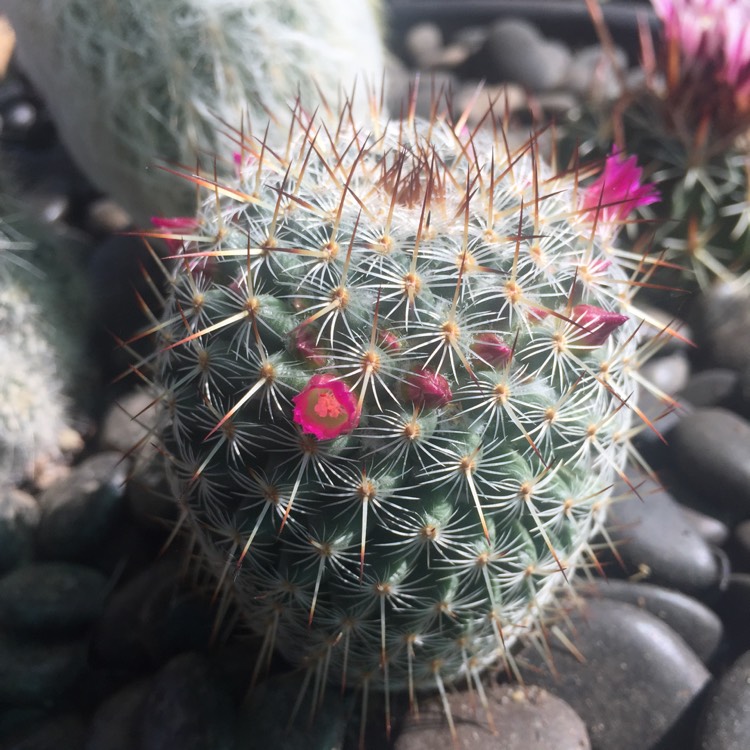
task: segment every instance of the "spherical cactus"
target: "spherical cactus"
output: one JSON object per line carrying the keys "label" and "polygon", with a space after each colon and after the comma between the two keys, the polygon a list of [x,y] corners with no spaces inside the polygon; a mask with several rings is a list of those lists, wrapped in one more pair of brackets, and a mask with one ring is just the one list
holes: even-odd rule
{"label": "spherical cactus", "polygon": [[287,145],[275,150],[247,135],[237,156],[238,176],[231,186],[197,175],[188,178],[210,188],[198,217],[160,222],[177,255],[166,310],[156,329],[162,341],[151,362],[163,399],[162,438],[180,506],[202,556],[253,629],[294,664],[306,665],[318,686],[327,681],[390,690],[438,687],[498,661],[515,670],[512,648],[519,636],[539,631],[545,612],[576,568],[592,563],[590,540],[603,523],[613,480],[623,469],[634,407],[637,315],[632,305],[631,272],[623,267],[612,241],[624,214],[655,197],[651,189],[633,183],[633,161],[618,160],[607,181],[582,188],[583,174],[555,173],[540,161],[535,140],[511,153],[500,128],[472,132],[446,121],[436,105],[433,120],[355,122],[346,108],[339,118],[299,115]]}
{"label": "spherical cactus", "polygon": [[380,81],[384,64],[376,0],[42,0],[30,3],[25,0],[0,0],[0,12],[6,12],[16,32],[18,62],[44,97],[63,140],[83,171],[97,187],[111,194],[142,223],[154,214],[195,210],[195,194],[155,167],[159,161],[193,166],[200,157],[208,168],[214,157],[232,153],[231,139],[220,132],[220,121],[260,128],[271,113],[270,139],[286,137],[292,106],[299,95],[306,101],[317,88],[332,106],[357,86],[356,106],[361,114],[367,107],[366,84]]}

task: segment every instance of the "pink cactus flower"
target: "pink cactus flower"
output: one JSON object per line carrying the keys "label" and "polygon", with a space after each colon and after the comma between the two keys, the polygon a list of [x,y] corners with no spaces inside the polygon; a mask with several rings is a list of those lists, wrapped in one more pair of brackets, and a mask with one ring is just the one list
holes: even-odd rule
{"label": "pink cactus flower", "polygon": [[494,367],[501,367],[505,365],[510,361],[512,354],[512,350],[510,346],[502,340],[502,338],[493,333],[482,333],[477,335],[471,348],[478,357],[488,364]]}
{"label": "pink cactus flower", "polygon": [[407,376],[405,382],[407,399],[416,405],[431,408],[436,408],[448,404],[452,399],[452,394],[450,386],[446,378],[438,373],[428,369],[424,368],[414,371]]}
{"label": "pink cactus flower", "polygon": [[622,223],[636,208],[657,202],[661,196],[652,183],[641,183],[642,169],[637,166],[637,160],[635,156],[626,157],[614,148],[606,159],[602,175],[585,189],[581,197],[580,209],[589,218],[605,224]]}
{"label": "pink cactus flower", "polygon": [[590,346],[594,347],[602,345],[612,332],[628,320],[628,316],[612,311],[605,310],[592,305],[580,304],[572,308],[571,319],[576,325],[575,331],[576,333],[575,344],[581,346]]}
{"label": "pink cactus flower", "polygon": [[360,414],[354,394],[340,381],[329,375],[314,375],[304,389],[292,399],[294,405],[293,420],[302,427],[303,432],[313,435],[320,440],[329,440],[351,431],[359,424]]}

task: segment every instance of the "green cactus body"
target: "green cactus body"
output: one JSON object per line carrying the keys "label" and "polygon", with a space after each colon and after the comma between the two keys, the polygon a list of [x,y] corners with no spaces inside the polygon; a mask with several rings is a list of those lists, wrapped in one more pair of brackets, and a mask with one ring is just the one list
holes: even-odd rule
{"label": "green cactus body", "polygon": [[299,118],[287,146],[272,151],[257,140],[245,139],[236,184],[212,186],[194,225],[170,236],[179,250],[153,368],[163,395],[163,439],[177,496],[204,559],[254,629],[295,664],[307,666],[316,681],[410,690],[476,676],[481,668],[498,661],[515,670],[511,647],[520,636],[538,632],[545,612],[576,568],[592,563],[591,538],[603,523],[614,476],[624,468],[635,390],[636,319],[630,306],[630,281],[610,243],[613,226],[593,225],[590,214],[579,209],[578,175],[555,175],[539,161],[535,141],[510,154],[500,131],[462,135],[444,120],[374,123],[369,130],[354,127],[346,110],[340,120]]}

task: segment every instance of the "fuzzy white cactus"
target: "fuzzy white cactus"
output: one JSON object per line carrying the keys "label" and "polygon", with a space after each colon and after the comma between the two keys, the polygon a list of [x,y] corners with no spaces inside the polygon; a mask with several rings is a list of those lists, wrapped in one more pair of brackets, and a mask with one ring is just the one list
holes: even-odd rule
{"label": "fuzzy white cactus", "polygon": [[34,461],[43,457],[57,457],[60,452],[60,439],[67,426],[67,403],[64,393],[61,361],[53,344],[52,327],[30,288],[21,281],[30,269],[23,255],[33,246],[5,221],[0,220],[0,360],[2,367],[0,374],[0,486],[14,483],[27,474]]}
{"label": "fuzzy white cactus", "polygon": [[0,0],[0,12],[6,12],[16,32],[18,62],[44,97],[68,149],[93,183],[116,199],[142,223],[154,214],[193,211],[195,194],[153,166],[160,160],[194,166],[198,157],[207,168],[216,157],[230,159],[234,145],[220,133],[222,120],[235,126],[242,119],[256,130],[272,115],[271,142],[286,134],[294,101],[299,95],[304,104],[318,98],[317,88],[333,105],[357,83],[357,106],[361,112],[367,106],[366,81],[380,82],[384,65],[376,3],[371,0]]}

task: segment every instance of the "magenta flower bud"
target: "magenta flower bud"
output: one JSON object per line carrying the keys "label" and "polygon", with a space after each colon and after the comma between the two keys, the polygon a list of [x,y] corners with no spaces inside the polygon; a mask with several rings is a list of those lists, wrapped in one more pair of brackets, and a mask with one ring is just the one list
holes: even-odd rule
{"label": "magenta flower bud", "polygon": [[452,393],[448,382],[445,377],[434,371],[422,368],[411,373],[406,378],[406,396],[408,400],[419,406],[430,408],[436,408],[448,404],[452,399]]}
{"label": "magenta flower bud", "polygon": [[471,348],[474,353],[485,362],[490,365],[496,367],[501,367],[505,365],[510,361],[512,354],[512,349],[497,335],[493,333],[482,333],[476,336]]}
{"label": "magenta flower bud", "polygon": [[575,345],[598,346],[604,343],[612,332],[628,320],[628,316],[612,311],[605,310],[591,305],[580,304],[572,309],[571,319],[576,323],[576,332]]}
{"label": "magenta flower bud", "polygon": [[352,431],[359,423],[360,414],[355,397],[345,384],[329,375],[314,375],[304,389],[292,399],[294,405],[293,418],[306,434],[311,434],[321,440],[329,440]]}
{"label": "magenta flower bud", "polygon": [[327,361],[325,356],[317,345],[315,338],[315,333],[312,329],[305,327],[297,328],[291,333],[290,351],[294,354],[301,357],[317,367],[321,367],[325,365]]}
{"label": "magenta flower bud", "polygon": [[377,331],[377,340],[378,344],[384,351],[393,353],[401,350],[402,347],[401,342],[397,335],[391,331],[382,329]]}

